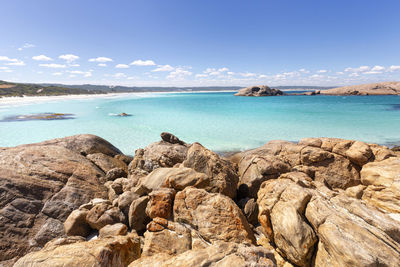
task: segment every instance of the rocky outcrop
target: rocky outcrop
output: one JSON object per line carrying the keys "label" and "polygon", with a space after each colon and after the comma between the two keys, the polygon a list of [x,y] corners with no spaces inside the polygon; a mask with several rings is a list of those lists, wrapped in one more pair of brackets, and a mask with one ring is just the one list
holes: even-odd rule
{"label": "rocky outcrop", "polygon": [[72,211],[95,197],[106,197],[106,189],[102,184],[105,174],[99,167],[85,156],[95,153],[100,153],[112,158],[121,152],[105,140],[93,135],[78,135],[69,137],[51,140],[45,142],[8,148],[0,148],[0,192],[1,196],[0,203],[0,262],[5,261],[11,262],[18,257],[25,255],[29,251],[40,248],[48,241],[63,234],[64,230],[63,223]]}
{"label": "rocky outcrop", "polygon": [[240,89],[235,95],[236,96],[274,96],[285,95],[283,92],[277,89],[272,89],[269,87],[265,85],[260,85],[262,86],[253,86],[245,88]]}
{"label": "rocky outcrop", "polygon": [[329,138],[307,138],[302,140],[297,144],[285,141],[272,141],[259,148],[252,150],[243,153],[239,165],[239,173],[240,177],[239,188],[239,194],[252,197],[256,197],[259,188],[262,182],[270,179],[274,179],[287,172],[296,171],[300,171],[309,175],[312,179],[322,182],[332,189],[337,188],[343,189],[360,184],[360,175],[359,171],[365,163],[372,161],[380,161],[387,158],[395,156],[394,152],[385,147],[371,145],[357,141]]}
{"label": "rocky outcrop", "polygon": [[[356,141],[331,138],[306,138],[297,143],[282,141],[272,141],[259,148],[233,155],[229,161],[197,143],[189,145],[170,134],[162,133],[163,141],[152,144],[131,159],[121,154],[101,154],[93,148],[91,154],[72,152],[61,145],[64,162],[66,150],[78,159],[69,164],[85,164],[85,170],[76,183],[89,191],[99,187],[99,197],[83,203],[84,196],[79,196],[73,212],[64,208],[61,198],[45,209],[40,198],[34,199],[29,195],[15,199],[1,211],[23,227],[30,221],[23,219],[32,217],[34,221],[41,216],[47,216],[40,229],[28,230],[37,244],[28,249],[35,250],[53,238],[42,250],[30,253],[19,260],[17,265],[65,266],[69,265],[132,266],[277,266],[282,267],[305,266],[400,266],[400,198],[399,194],[400,158],[394,151],[382,146]],[[49,170],[50,163],[32,168],[53,175]],[[35,160],[28,164],[35,166],[39,161]],[[66,184],[74,177],[75,169]],[[17,158],[14,163],[25,162]],[[56,181],[47,179],[44,184]],[[51,149],[51,145],[46,145],[46,151]],[[69,201],[68,194],[62,201]],[[55,177],[64,177],[62,173]],[[91,176],[92,172],[100,175]]]}
{"label": "rocky outcrop", "polygon": [[202,249],[194,250],[190,250],[178,255],[174,256],[164,253],[156,254],[150,257],[144,257],[131,263],[129,267],[150,267],[154,266],[165,267],[174,266],[178,267],[195,266],[217,266],[221,267],[225,266],[246,267],[246,266],[269,267],[276,266],[273,251],[260,247],[240,245],[235,243],[227,243],[221,242]]}
{"label": "rocky outcrop", "polygon": [[140,257],[140,244],[138,236],[135,234],[130,234],[123,236],[119,235],[105,238],[98,239],[87,242],[81,239],[75,238],[71,238],[67,239],[63,238],[57,239],[49,243],[40,251],[28,254],[17,261],[14,266],[17,267],[34,266],[46,267],[81,266],[87,267],[98,266],[127,266],[133,261]]}
{"label": "rocky outcrop", "polygon": [[379,83],[374,83],[358,85],[340,87],[326,90],[321,90],[320,93],[326,95],[400,95],[400,82],[383,82]]}

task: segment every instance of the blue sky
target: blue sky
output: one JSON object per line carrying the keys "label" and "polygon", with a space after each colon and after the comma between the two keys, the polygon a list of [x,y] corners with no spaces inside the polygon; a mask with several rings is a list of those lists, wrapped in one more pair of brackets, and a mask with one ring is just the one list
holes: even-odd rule
{"label": "blue sky", "polygon": [[282,85],[341,85],[394,80],[400,80],[400,0],[371,1],[367,0],[326,1],[322,0],[231,1],[146,0],[140,1],[64,0],[1,0],[2,13],[0,32],[0,80],[23,82],[55,82],[71,84],[88,83],[117,85],[162,86],[248,85],[257,84]]}

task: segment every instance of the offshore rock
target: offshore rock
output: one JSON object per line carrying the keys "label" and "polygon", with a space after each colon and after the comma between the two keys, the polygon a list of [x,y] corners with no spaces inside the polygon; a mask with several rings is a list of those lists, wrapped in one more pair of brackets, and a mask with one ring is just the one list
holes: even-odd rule
{"label": "offshore rock", "polygon": [[235,95],[236,96],[272,96],[285,95],[283,92],[277,89],[272,89],[265,85],[260,85],[262,86],[253,86],[245,88],[240,89]]}

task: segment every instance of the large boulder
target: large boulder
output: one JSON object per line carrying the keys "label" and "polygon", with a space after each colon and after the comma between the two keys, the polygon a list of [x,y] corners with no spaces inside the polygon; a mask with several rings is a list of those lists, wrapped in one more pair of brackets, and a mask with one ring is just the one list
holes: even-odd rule
{"label": "large boulder", "polygon": [[143,257],[133,262],[128,266],[133,267],[154,267],[152,266],[164,267],[175,266],[175,267],[198,266],[204,266],[227,267],[231,266],[240,267],[254,266],[255,267],[271,267],[276,266],[273,251],[262,247],[248,246],[241,244],[220,242],[201,249],[193,250],[189,250],[176,256],[165,253],[159,253],[149,257]]}
{"label": "large boulder", "polygon": [[329,187],[343,189],[360,184],[359,165],[365,163],[373,157],[372,150],[367,148],[367,145],[361,144],[352,145],[354,141],[343,140],[339,139],[320,139],[315,138],[302,140],[297,144],[285,141],[271,141],[259,148],[244,152],[239,164],[239,173],[240,177],[239,188],[240,197],[250,197],[255,198],[262,182],[271,179],[275,179],[284,173],[295,171],[300,171],[306,173],[315,180],[325,183]]}
{"label": "large boulder", "polygon": [[293,172],[282,175],[277,179],[268,180],[263,183],[258,193],[259,215],[259,220],[263,227],[264,234],[284,258],[299,266],[311,266],[315,260],[315,266],[374,266],[378,263],[382,266],[398,266],[400,262],[400,228],[399,224],[388,215],[378,210],[362,200],[349,196],[347,191],[332,191],[322,183],[313,180],[304,173]]}
{"label": "large boulder", "polygon": [[40,251],[29,253],[17,261],[14,266],[16,267],[23,266],[57,267],[72,266],[85,266],[89,267],[96,266],[127,266],[133,261],[140,257],[140,244],[138,236],[132,233],[125,236],[120,235],[112,237],[102,238],[86,242],[82,239],[70,240],[62,238],[50,242]]}
{"label": "large boulder", "polygon": [[106,196],[106,188],[101,184],[105,174],[98,167],[85,157],[91,153],[105,153],[109,155],[116,155],[121,152],[102,138],[91,135],[79,135],[70,137],[51,140],[45,142],[8,148],[0,148],[0,213],[0,262],[5,261],[11,262],[18,257],[25,255],[29,251],[39,248],[49,240],[64,233],[63,223],[72,211],[93,198]]}
{"label": "large boulder", "polygon": [[209,177],[210,181],[207,187],[207,191],[214,193],[221,193],[233,199],[236,195],[237,185],[239,178],[233,165],[231,162],[218,156],[217,154],[207,149],[198,143],[194,143],[188,150],[186,159],[183,163],[183,167],[191,168],[197,172],[204,173]]}
{"label": "large boulder", "polygon": [[276,89],[272,89],[269,87],[265,85],[260,85],[262,86],[252,86],[245,88],[240,89],[235,95],[236,96],[273,96],[286,95],[280,90]]}
{"label": "large boulder", "polygon": [[187,151],[189,145],[179,140],[178,138],[164,135],[162,134],[161,136],[164,140],[151,144],[143,149],[139,149],[135,151],[135,155],[133,161],[129,165],[129,175],[132,177],[136,176],[139,171],[144,171],[145,173],[149,173],[158,168],[163,167],[172,167],[178,163],[181,163],[185,160]]}
{"label": "large boulder", "polygon": [[362,195],[362,199],[371,205],[373,205],[381,210],[389,213],[400,222],[400,157],[392,157],[379,162],[372,162],[365,165],[364,166],[361,171],[361,183],[366,186],[367,186]]}
{"label": "large boulder", "polygon": [[209,242],[220,240],[228,242],[235,242],[240,243],[255,244],[255,237],[245,217],[237,205],[227,196],[217,193],[209,193],[202,189],[198,189],[191,187],[187,187],[186,189],[177,193],[174,202],[173,215],[174,221],[191,225],[201,235],[203,239]]}

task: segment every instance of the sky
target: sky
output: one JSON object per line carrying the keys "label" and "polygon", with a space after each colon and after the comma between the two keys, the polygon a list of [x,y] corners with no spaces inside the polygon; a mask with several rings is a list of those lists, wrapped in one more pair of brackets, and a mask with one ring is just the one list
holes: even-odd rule
{"label": "sky", "polygon": [[141,1],[103,0],[2,0],[0,6],[2,10],[0,32],[0,80],[37,83],[92,84],[141,86],[246,86],[258,84],[266,84],[271,86],[286,85],[312,85],[329,86],[358,84],[362,83],[400,80],[400,1],[396,0],[273,0],[228,0],[201,0],[145,0]]}

